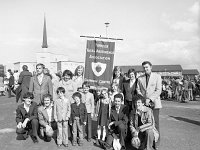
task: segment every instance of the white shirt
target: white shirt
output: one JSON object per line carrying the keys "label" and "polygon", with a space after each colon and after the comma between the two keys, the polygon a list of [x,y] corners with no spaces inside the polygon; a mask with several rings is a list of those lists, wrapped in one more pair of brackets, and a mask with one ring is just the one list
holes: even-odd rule
{"label": "white shirt", "polygon": [[37,76],[39,84],[41,85],[42,84],[42,80],[44,76],[43,72],[42,74]]}
{"label": "white shirt", "polygon": [[117,108],[116,106],[117,115],[118,114],[119,114],[120,107]]}
{"label": "white shirt", "polygon": [[27,113],[29,112],[30,105],[28,106],[27,107],[24,103],[24,107]]}
{"label": "white shirt", "polygon": [[47,112],[47,114],[49,118],[49,122],[51,122],[52,116],[52,106],[47,107],[49,108],[45,108]]}
{"label": "white shirt", "polygon": [[135,80],[130,80],[130,89],[132,87],[135,82]]}

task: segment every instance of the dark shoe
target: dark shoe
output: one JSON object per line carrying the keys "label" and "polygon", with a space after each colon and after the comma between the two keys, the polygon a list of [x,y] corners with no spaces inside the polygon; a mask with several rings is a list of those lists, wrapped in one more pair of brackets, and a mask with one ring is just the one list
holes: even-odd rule
{"label": "dark shoe", "polygon": [[83,143],[80,143],[77,145],[82,146],[83,146]]}
{"label": "dark shoe", "polygon": [[45,142],[50,142],[51,141],[51,137],[49,137],[45,136],[44,139]]}
{"label": "dark shoe", "polygon": [[26,138],[22,135],[17,135],[16,140],[26,140]]}
{"label": "dark shoe", "polygon": [[64,147],[68,147],[68,144],[64,144],[63,143]]}
{"label": "dark shoe", "polygon": [[126,148],[127,147],[123,146],[122,145],[121,150],[126,150]]}
{"label": "dark shoe", "polygon": [[94,143],[98,146],[100,146],[99,139],[96,139],[96,143]]}
{"label": "dark shoe", "polygon": [[39,142],[36,136],[31,136],[32,139],[34,143],[38,143]]}

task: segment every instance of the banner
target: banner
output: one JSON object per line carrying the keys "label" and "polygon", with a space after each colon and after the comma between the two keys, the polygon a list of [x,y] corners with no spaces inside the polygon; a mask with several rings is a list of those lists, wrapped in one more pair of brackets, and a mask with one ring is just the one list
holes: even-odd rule
{"label": "banner", "polygon": [[88,40],[87,42],[86,51],[85,68],[85,72],[84,81],[88,81],[92,86],[100,86],[109,87],[111,83],[112,74],[113,66],[114,55],[115,43],[113,42],[108,42],[92,40]]}

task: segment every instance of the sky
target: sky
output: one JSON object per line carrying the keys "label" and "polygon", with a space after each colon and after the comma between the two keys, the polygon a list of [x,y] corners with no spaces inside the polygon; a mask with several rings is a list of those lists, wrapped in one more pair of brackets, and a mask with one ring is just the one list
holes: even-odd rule
{"label": "sky", "polygon": [[42,39],[44,19],[44,14],[46,17],[47,33],[49,49],[48,47],[49,52],[67,55],[71,61],[85,61],[86,38],[80,38],[81,35],[98,36],[106,36],[106,32],[105,21],[110,23],[107,29],[107,36],[114,38],[122,38],[124,41],[116,41],[114,63],[114,65],[140,65],[143,61],[147,60],[151,61],[153,65],[163,65],[180,64],[185,69],[200,69],[200,0],[0,0],[0,57],[1,55],[0,63],[8,66],[16,62],[36,61],[36,52],[41,52]]}

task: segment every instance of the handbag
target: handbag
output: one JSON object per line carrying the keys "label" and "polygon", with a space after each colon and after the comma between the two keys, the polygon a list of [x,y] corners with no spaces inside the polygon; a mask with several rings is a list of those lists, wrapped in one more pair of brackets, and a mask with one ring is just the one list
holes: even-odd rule
{"label": "handbag", "polygon": [[151,100],[150,100],[149,104],[150,105],[146,106],[152,109],[156,108],[155,107],[155,103]]}
{"label": "handbag", "polygon": [[131,145],[135,148],[138,149],[140,147],[141,143],[141,142],[138,136],[134,137],[133,137],[131,141]]}

